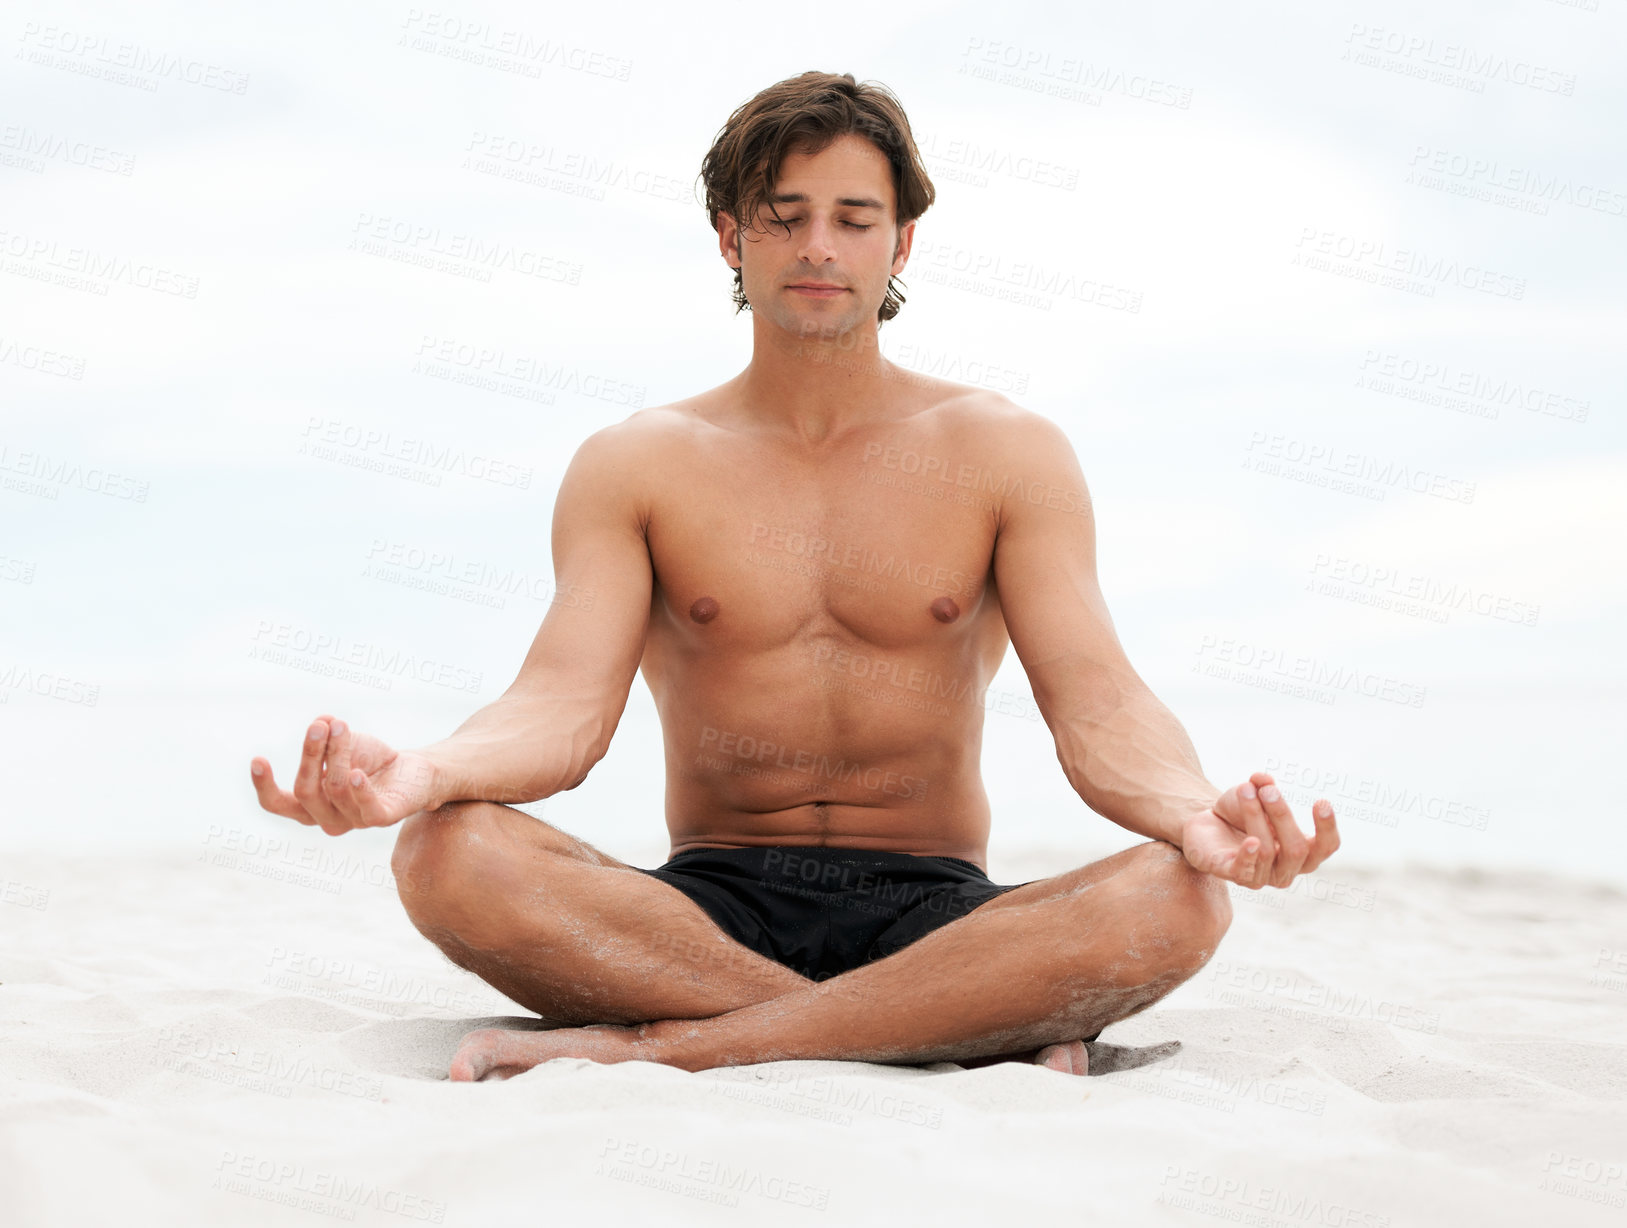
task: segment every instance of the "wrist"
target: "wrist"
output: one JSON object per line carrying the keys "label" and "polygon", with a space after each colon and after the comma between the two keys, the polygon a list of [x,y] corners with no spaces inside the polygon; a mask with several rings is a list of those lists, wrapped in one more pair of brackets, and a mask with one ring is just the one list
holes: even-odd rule
{"label": "wrist", "polygon": [[457,794],[446,766],[437,759],[435,749],[431,747],[407,752],[418,758],[422,765],[423,779],[423,810],[434,810],[450,801],[457,800]]}
{"label": "wrist", "polygon": [[[1214,799],[1187,798],[1179,803],[1180,808],[1175,823],[1175,838],[1172,842],[1184,849],[1188,831],[1193,823],[1201,820],[1213,812]],[[1214,797],[1218,799],[1218,792]]]}

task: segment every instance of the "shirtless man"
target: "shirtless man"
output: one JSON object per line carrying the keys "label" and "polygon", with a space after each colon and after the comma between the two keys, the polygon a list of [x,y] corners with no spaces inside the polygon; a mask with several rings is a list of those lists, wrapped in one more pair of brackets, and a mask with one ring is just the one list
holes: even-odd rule
{"label": "shirtless man", "polygon": [[[1084,1074],[1087,1039],[1163,997],[1211,958],[1231,919],[1226,885],[1286,887],[1339,846],[1331,805],[1317,801],[1308,840],[1266,772],[1223,791],[1206,780],[1187,734],[1126,660],[1097,584],[1092,507],[1070,440],[1056,425],[992,392],[911,374],[881,357],[876,340],[931,191],[895,98],[851,78],[812,72],[770,88],[734,113],[705,161],[709,209],[754,325],[751,365],[722,386],[597,431],[580,445],[558,489],[551,540],[558,593],[512,686],[442,742],[401,752],[327,714],[310,724],[292,792],[278,787],[265,758],[250,764],[261,805],[329,833],[402,822],[392,862],[411,921],[454,961],[561,1028],[470,1032],[451,1062],[452,1079],[503,1078],[556,1056],[657,1061],[691,1070],[785,1059],[982,1063],[1018,1059]],[[1010,641],[1016,649],[1068,780],[1088,807],[1148,841],[1052,878],[1004,888],[985,877],[990,808],[980,776],[983,698]],[[509,805],[576,788],[605,753],[641,667],[663,724],[670,861],[657,871],[635,868]]]}

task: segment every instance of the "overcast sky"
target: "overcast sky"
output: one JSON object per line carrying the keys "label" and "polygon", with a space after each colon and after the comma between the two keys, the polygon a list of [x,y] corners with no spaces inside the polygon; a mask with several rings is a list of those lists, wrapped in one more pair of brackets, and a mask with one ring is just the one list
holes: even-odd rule
{"label": "overcast sky", "polygon": [[[441,737],[511,681],[550,596],[549,519],[560,474],[582,438],[634,411],[721,384],[749,361],[751,335],[694,189],[701,158],[729,112],[765,85],[813,67],[886,83],[903,101],[937,187],[882,346],[896,362],[1003,392],[1068,430],[1095,500],[1103,591],[1133,663],[1190,729],[1209,776],[1224,788],[1262,766],[1282,773],[1301,816],[1323,794],[1344,814],[1348,860],[1543,865],[1627,881],[1615,768],[1624,739],[1623,355],[1627,212],[1622,4],[1509,3],[1292,5],[918,4],[677,14],[667,5],[297,5],[233,13],[199,3],[11,6],[0,105],[0,724],[8,798],[0,830],[12,845],[206,844],[215,830],[274,832],[247,787],[249,757],[266,753],[286,780],[305,724],[324,710],[409,747]],[[1090,815],[1065,784],[1042,723],[991,712],[985,760],[999,849],[1049,842],[1096,853],[1138,839]],[[536,809],[624,855],[660,847],[660,735],[640,679],[610,757],[583,787]],[[431,660],[431,676],[323,677],[324,652],[301,643]],[[1273,690],[1297,676],[1324,680],[1311,696]],[[998,686],[1027,691],[1013,654]]]}

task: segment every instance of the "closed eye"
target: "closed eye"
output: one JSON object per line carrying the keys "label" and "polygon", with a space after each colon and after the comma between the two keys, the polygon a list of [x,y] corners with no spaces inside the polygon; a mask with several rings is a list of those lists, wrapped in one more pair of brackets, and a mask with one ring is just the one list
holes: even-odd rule
{"label": "closed eye", "polygon": [[[840,223],[856,230],[867,230],[873,227],[871,224],[860,224],[844,221]],[[797,218],[784,220],[787,226],[798,223],[805,219]]]}

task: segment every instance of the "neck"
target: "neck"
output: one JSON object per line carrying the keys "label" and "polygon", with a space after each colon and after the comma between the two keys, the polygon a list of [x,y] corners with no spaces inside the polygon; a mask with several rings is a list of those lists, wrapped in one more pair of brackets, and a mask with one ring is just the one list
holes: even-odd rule
{"label": "neck", "polygon": [[811,444],[883,416],[896,393],[899,368],[880,354],[877,324],[871,322],[844,335],[824,337],[817,333],[795,334],[755,318],[753,360],[735,381],[751,418]]}

